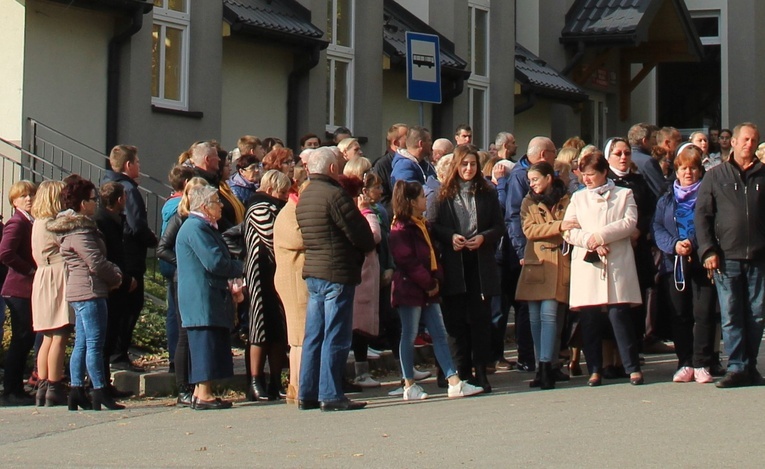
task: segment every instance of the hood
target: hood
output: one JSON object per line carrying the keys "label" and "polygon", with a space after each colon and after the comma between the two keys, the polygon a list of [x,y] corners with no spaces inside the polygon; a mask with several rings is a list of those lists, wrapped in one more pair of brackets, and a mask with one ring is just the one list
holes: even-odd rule
{"label": "hood", "polygon": [[121,183],[126,181],[135,184],[135,182],[129,177],[121,173],[115,172],[111,170],[106,170],[102,178],[101,184],[112,181]]}
{"label": "hood", "polygon": [[97,226],[95,221],[89,217],[77,213],[70,209],[60,212],[60,213],[46,224],[47,229],[51,232],[59,236],[78,231],[89,231],[96,230]]}
{"label": "hood", "polygon": [[254,182],[250,182],[244,179],[244,177],[238,172],[229,178],[228,183],[230,187],[242,187],[253,190],[257,190],[257,184]]}

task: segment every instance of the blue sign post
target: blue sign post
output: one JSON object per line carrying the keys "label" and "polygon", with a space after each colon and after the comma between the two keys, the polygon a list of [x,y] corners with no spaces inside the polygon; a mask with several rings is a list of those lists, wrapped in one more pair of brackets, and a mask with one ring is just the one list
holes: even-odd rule
{"label": "blue sign post", "polygon": [[[440,47],[439,36],[406,31],[406,40],[407,96],[409,100],[432,103],[441,103],[441,78]],[[422,123],[422,103],[421,106],[421,125]]]}

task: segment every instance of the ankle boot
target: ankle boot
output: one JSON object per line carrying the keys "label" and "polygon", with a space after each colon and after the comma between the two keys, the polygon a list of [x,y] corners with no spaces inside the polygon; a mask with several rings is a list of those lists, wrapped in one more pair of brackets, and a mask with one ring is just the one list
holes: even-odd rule
{"label": "ankle boot", "polygon": [[46,401],[46,394],[49,384],[48,380],[40,380],[37,384],[35,403],[36,406],[44,406]]}
{"label": "ankle boot", "polygon": [[50,407],[54,406],[63,405],[67,402],[67,396],[62,382],[60,381],[56,382],[48,381],[47,390],[44,397],[45,405],[46,407]]}
{"label": "ankle boot", "polygon": [[540,386],[541,380],[541,363],[537,363],[535,378],[530,381],[529,386],[531,388],[536,388]]}
{"label": "ankle boot", "polygon": [[264,401],[268,400],[268,393],[266,387],[265,376],[256,376],[251,378],[251,383],[249,389],[249,395],[248,397],[250,401]]}
{"label": "ankle boot", "polygon": [[541,371],[540,382],[540,388],[544,390],[551,389],[555,389],[555,380],[553,372],[551,362],[540,362]]}
{"label": "ankle boot", "polygon": [[485,395],[492,392],[491,384],[490,386],[487,375],[487,370],[486,365],[478,365],[475,367],[476,375],[476,379],[477,385],[483,389]]}
{"label": "ankle boot", "polygon": [[89,410],[92,408],[92,404],[86,395],[84,390],[82,386],[71,387],[68,399],[68,408],[70,411],[74,411],[78,410],[78,407],[84,410]]}
{"label": "ankle boot", "polygon": [[280,377],[276,377],[270,379],[268,387],[268,401],[275,401],[286,397],[286,393],[282,386]]}
{"label": "ankle boot", "polygon": [[95,389],[94,387],[92,396],[93,398],[92,404],[93,410],[100,411],[103,404],[103,406],[110,410],[120,410],[125,408],[125,406],[117,403],[105,392],[103,388]]}

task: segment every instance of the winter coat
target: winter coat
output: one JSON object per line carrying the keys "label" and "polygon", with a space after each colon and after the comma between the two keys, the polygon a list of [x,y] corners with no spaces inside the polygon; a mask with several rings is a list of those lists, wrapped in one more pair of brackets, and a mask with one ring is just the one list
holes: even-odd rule
{"label": "winter coat", "polygon": [[31,239],[33,257],[38,267],[34,276],[31,300],[33,319],[33,327],[35,331],[44,331],[57,329],[74,323],[75,316],[66,299],[66,269],[64,259],[60,252],[59,244],[55,234],[47,230],[46,224],[53,218],[46,218],[42,219],[36,219],[33,225]]}
{"label": "winter coat", "polygon": [[536,301],[553,299],[561,303],[567,303],[569,294],[571,263],[567,245],[564,253],[563,239],[560,226],[567,207],[570,202],[570,196],[566,194],[551,208],[540,202],[535,202],[528,196],[524,199],[521,209],[521,216],[523,232],[527,240],[524,257],[524,262],[518,282],[515,300]]}
{"label": "winter coat", "polygon": [[732,156],[729,160],[714,167],[703,178],[699,190],[694,217],[699,246],[699,253],[702,260],[714,253],[721,255],[721,261],[728,259],[761,261],[765,259],[765,166],[756,157],[753,165],[743,175]]}
{"label": "winter coat", "polygon": [[233,328],[235,311],[232,296],[229,290],[228,279],[242,277],[244,267],[240,261],[232,260],[221,235],[205,220],[193,214],[181,225],[176,239],[175,250],[177,259],[178,295],[178,303],[183,327],[216,327]]}
{"label": "winter coat", "polygon": [[[501,209],[495,188],[490,188],[485,191],[478,191],[475,195],[475,203],[477,215],[477,235],[484,235],[484,241],[477,251],[478,257],[481,293],[487,298],[501,294],[498,265],[495,260],[495,253],[497,244],[505,229],[502,219]],[[436,212],[436,217],[432,227],[435,238],[441,246],[441,253],[445,276],[441,291],[441,295],[453,295],[465,293],[466,289],[465,275],[462,257],[462,251],[454,251],[452,244],[452,236],[460,232],[460,223],[455,210],[453,198],[438,201]]]}
{"label": "winter coat", "polygon": [[361,282],[361,270],[366,253],[375,249],[375,242],[369,224],[359,211],[353,201],[337,181],[326,175],[311,175],[310,183],[304,190],[298,202],[296,214],[306,249],[305,265],[303,271],[303,278],[311,277],[325,280],[332,283],[355,285]]}
{"label": "winter coat", "polygon": [[[361,332],[370,336],[379,336],[379,312],[380,306],[379,302],[380,292],[380,262],[377,250],[374,249],[366,253],[361,274],[361,282],[355,292],[353,310],[353,329]],[[372,232],[375,243],[380,244],[382,237],[380,223],[378,217],[372,209],[365,209],[362,213],[366,219]]]}
{"label": "winter coat", "polygon": [[126,263],[126,271],[135,277],[143,275],[146,271],[147,249],[156,247],[158,241],[156,236],[149,227],[147,217],[147,210],[142,196],[138,188],[138,184],[131,178],[121,173],[107,170],[103,178],[102,183],[113,181],[121,183],[125,190],[126,202],[125,209],[126,221],[123,234]]}
{"label": "winter coat", "polygon": [[110,290],[119,286],[122,280],[121,272],[118,266],[107,259],[107,248],[95,221],[89,217],[77,213],[72,210],[67,210],[58,214],[56,218],[48,222],[46,226],[49,231],[56,234],[60,247],[60,251],[65,261],[67,277],[66,284],[66,298],[69,302],[90,300],[97,298],[106,298]]}
{"label": "winter coat", "polygon": [[[674,196],[674,192],[671,190],[662,197],[658,201],[652,225],[653,237],[657,247],[662,251],[662,257],[659,269],[659,274],[669,274],[674,272],[676,253],[675,246],[677,242],[681,241],[678,231],[675,215],[677,204]],[[686,273],[691,268],[703,270],[703,266],[698,257],[698,243],[696,235],[690,238],[692,246],[691,263],[686,259],[690,256],[680,256]],[[690,279],[690,274],[685,276]]]}
{"label": "winter coat", "polygon": [[[572,245],[569,305],[574,310],[589,306],[602,306],[616,304],[640,305],[642,301],[630,236],[637,225],[637,207],[631,190],[619,187],[615,187],[601,196],[587,189],[581,190],[573,194],[563,220],[576,220],[582,227],[564,232],[564,239]],[[583,261],[587,251],[587,240],[593,234],[611,250],[602,262],[590,263]]]}
{"label": "winter coat", "polygon": [[32,292],[32,287],[36,266],[32,253],[31,241],[32,229],[32,222],[21,210],[15,210],[14,215],[8,220],[3,229],[2,241],[0,239],[0,262],[9,268],[0,293],[3,297],[31,298]]}
{"label": "winter coat", "polygon": [[632,146],[632,160],[636,165],[639,171],[646,183],[654,198],[657,199],[664,193],[669,186],[667,179],[665,178],[658,161],[648,154],[643,152],[641,148]]}
{"label": "winter coat", "polygon": [[[162,226],[160,236],[163,236],[171,219],[176,215],[180,201],[182,197],[179,192],[169,197],[163,206],[161,211],[162,219]],[[176,266],[160,258],[159,263],[160,271],[163,276],[170,279],[175,277]],[[159,244],[158,242],[157,251],[159,250]]]}
{"label": "winter coat", "polygon": [[508,260],[523,259],[526,243],[526,239],[523,233],[520,211],[523,201],[529,191],[529,184],[527,175],[530,164],[528,158],[525,154],[513,168],[508,176],[502,179],[497,186],[501,199],[504,204],[504,222],[510,244],[510,248],[514,251],[515,256],[508,256]]}
{"label": "winter coat", "polygon": [[418,182],[424,186],[429,176],[436,177],[435,169],[427,160],[419,161],[413,156],[403,149],[399,149],[392,161],[392,169],[390,177],[391,188],[395,188],[395,183],[399,180],[414,182]]}
{"label": "winter coat", "polygon": [[276,271],[274,277],[274,284],[284,306],[287,326],[288,343],[292,346],[302,346],[305,332],[305,326],[308,297],[308,291],[306,283],[302,276],[303,268],[305,261],[305,249],[296,216],[297,200],[291,198],[279,213],[274,223],[274,252],[276,263]]}
{"label": "winter coat", "polygon": [[250,200],[257,190],[258,187],[256,183],[248,181],[238,172],[237,172],[228,179],[228,184],[232,192],[245,207],[248,207]]}
{"label": "winter coat", "polygon": [[95,218],[96,223],[106,245],[107,259],[117,265],[123,273],[122,282],[118,290],[122,293],[128,293],[134,277],[127,272],[127,262],[122,234],[124,229],[124,215],[111,212],[100,206],[96,213]]}
{"label": "winter coat", "polygon": [[[431,256],[430,249],[420,228],[410,221],[405,222],[396,221],[392,227],[389,242],[396,267],[392,278],[392,306],[414,306],[423,307],[428,304],[440,303],[441,291],[431,298],[426,293],[432,290],[443,282],[443,271],[439,261],[437,271],[431,271]],[[435,242],[431,231],[431,243]]]}
{"label": "winter coat", "polygon": [[[169,221],[160,239],[156,250],[156,254],[159,259],[177,268],[177,262],[175,250],[177,236],[181,226],[186,219],[176,212],[176,213]],[[177,275],[177,269],[175,273]]]}

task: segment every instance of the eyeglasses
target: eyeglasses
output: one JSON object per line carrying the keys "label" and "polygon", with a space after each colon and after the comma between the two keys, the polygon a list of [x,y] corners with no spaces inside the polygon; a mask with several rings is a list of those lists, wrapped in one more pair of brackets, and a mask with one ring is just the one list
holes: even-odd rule
{"label": "eyeglasses", "polygon": [[222,201],[218,200],[214,200],[209,202],[211,203],[209,204],[214,204],[218,205],[222,207],[224,205]]}

